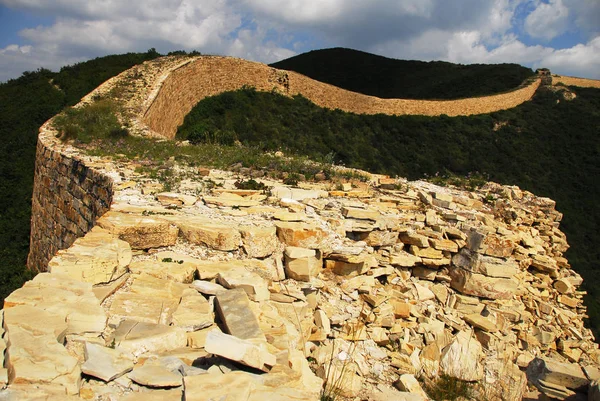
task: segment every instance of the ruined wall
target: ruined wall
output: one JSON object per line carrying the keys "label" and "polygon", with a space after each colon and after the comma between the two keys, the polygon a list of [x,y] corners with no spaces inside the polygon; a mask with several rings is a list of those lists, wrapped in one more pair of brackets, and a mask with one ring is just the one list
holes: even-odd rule
{"label": "ruined wall", "polygon": [[58,250],[70,247],[75,240],[89,231],[95,224],[96,219],[108,210],[112,201],[113,192],[112,188],[113,184],[112,179],[99,171],[87,165],[76,155],[69,155],[67,150],[53,134],[47,123],[41,127],[37,145],[34,183],[32,201],[32,212],[30,246],[27,266],[34,271],[45,271],[49,261]]}
{"label": "ruined wall", "polygon": [[168,138],[175,137],[177,128],[196,103],[206,97],[216,95],[225,91],[236,90],[245,85],[253,87],[260,91],[276,91],[290,96],[301,94],[319,106],[361,114],[418,115],[426,115],[435,116],[445,114],[449,116],[467,115],[487,113],[514,107],[532,98],[540,83],[539,79],[533,81],[527,86],[510,92],[489,96],[454,100],[440,101],[396,99],[383,99],[345,90],[331,85],[316,81],[297,73],[275,69],[263,64],[228,57],[201,57],[196,60],[173,70],[164,81],[160,90],[143,117],[143,122],[156,132]]}

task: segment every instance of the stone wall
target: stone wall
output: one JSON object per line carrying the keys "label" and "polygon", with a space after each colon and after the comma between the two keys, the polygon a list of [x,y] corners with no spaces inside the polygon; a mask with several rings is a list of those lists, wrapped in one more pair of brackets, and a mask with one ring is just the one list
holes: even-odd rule
{"label": "stone wall", "polygon": [[206,97],[249,86],[261,91],[275,91],[290,96],[301,94],[319,106],[360,114],[417,115],[425,115],[436,116],[444,114],[450,116],[482,114],[515,107],[531,98],[540,84],[539,79],[534,80],[528,85],[510,92],[489,96],[443,101],[427,100],[383,99],[349,91],[311,79],[298,73],[275,69],[263,64],[227,57],[200,57],[194,61],[174,69],[164,81],[158,93],[142,118],[143,122],[154,131],[168,138],[174,138],[178,127],[197,102]]}
{"label": "stone wall", "polygon": [[32,211],[30,249],[27,263],[29,268],[35,271],[46,271],[49,260],[60,250],[70,247],[77,238],[82,236],[94,226],[96,219],[108,210],[112,201],[113,191],[113,182],[111,178],[84,163],[78,156],[69,154],[68,150],[53,134],[47,123],[41,127],[37,145],[34,183],[32,201]]}
{"label": "stone wall", "polygon": [[552,77],[552,83],[555,85],[561,83],[568,86],[588,87],[593,88],[600,88],[600,80],[597,80],[581,78],[565,76],[556,75]]}

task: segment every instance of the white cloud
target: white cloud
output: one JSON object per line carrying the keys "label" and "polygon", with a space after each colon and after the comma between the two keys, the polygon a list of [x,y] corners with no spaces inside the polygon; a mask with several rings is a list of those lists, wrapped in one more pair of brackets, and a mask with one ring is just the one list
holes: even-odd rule
{"label": "white cloud", "polygon": [[[464,63],[483,62],[518,62],[533,66],[544,65],[587,76],[597,76],[596,43],[600,6],[599,0],[550,0],[549,4],[538,0],[457,0],[452,2],[437,0],[150,0],[143,2],[112,0],[0,0],[2,5],[56,18],[51,25],[26,28],[19,33],[26,42],[0,49],[0,80],[18,76],[22,70],[33,70],[41,66],[55,69],[63,65],[106,54],[146,50],[152,46],[162,52],[178,49],[190,50],[195,49],[205,53],[227,54],[269,63],[307,49],[307,42],[319,47],[341,46],[370,51],[390,57],[431,60],[440,59]],[[516,36],[522,24],[529,36],[550,39],[573,27],[568,23],[581,24],[581,36],[588,38],[589,43],[559,50],[540,45],[529,46]],[[525,19],[515,11],[525,9],[533,3],[534,8]]]}
{"label": "white cloud", "polygon": [[600,36],[591,40],[586,44],[579,44],[571,48],[556,50],[542,59],[540,63],[554,71],[563,71],[563,75],[581,76],[596,79],[600,79]]}
{"label": "white cloud", "polygon": [[548,41],[566,32],[568,25],[569,10],[562,2],[562,0],[550,0],[550,3],[545,3],[539,2],[535,10],[526,17],[524,26],[526,31],[531,37],[544,39]]}
{"label": "white cloud", "polygon": [[596,0],[564,0],[564,1],[574,16],[574,25],[588,38],[592,38],[600,35],[600,1]]}

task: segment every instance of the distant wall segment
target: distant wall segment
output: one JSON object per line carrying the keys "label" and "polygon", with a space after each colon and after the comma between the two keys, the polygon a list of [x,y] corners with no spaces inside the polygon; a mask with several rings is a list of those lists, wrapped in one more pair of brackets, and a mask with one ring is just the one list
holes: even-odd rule
{"label": "distant wall segment", "polygon": [[204,56],[177,68],[168,75],[142,118],[143,123],[157,133],[168,138],[174,138],[178,126],[182,124],[185,117],[198,102],[207,97],[248,86],[260,91],[274,91],[291,96],[300,94],[322,107],[360,114],[421,115],[437,116],[444,114],[450,116],[481,114],[515,107],[531,98],[540,84],[540,79],[534,80],[528,85],[510,92],[495,95],[473,98],[439,101],[429,100],[383,99],[349,91],[311,79],[298,73],[275,69],[263,64],[227,57]]}
{"label": "distant wall segment", "polygon": [[47,123],[41,127],[37,145],[32,203],[30,250],[27,263],[29,269],[36,271],[46,271],[49,260],[60,250],[70,247],[75,240],[89,231],[95,224],[96,219],[107,211],[111,205],[113,193],[113,182],[111,178],[92,166],[87,165],[76,154],[69,154],[67,149],[54,135]]}
{"label": "distant wall segment", "polygon": [[562,84],[569,86],[573,86],[595,88],[600,88],[600,80],[597,80],[581,78],[565,76],[556,75],[552,77],[552,81],[553,85]]}

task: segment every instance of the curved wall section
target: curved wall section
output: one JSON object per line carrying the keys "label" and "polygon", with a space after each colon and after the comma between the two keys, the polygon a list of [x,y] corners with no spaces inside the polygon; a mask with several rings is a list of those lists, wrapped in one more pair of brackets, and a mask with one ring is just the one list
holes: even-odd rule
{"label": "curved wall section", "polygon": [[204,98],[227,91],[236,90],[246,85],[261,91],[275,91],[290,96],[301,94],[319,106],[360,114],[417,115],[437,116],[442,115],[455,116],[487,113],[515,107],[531,98],[540,84],[540,80],[536,79],[529,85],[510,92],[490,96],[444,101],[396,99],[383,99],[349,91],[311,79],[298,73],[275,69],[263,64],[232,58],[203,56],[172,71],[164,81],[156,97],[145,113],[142,120],[149,128],[167,138],[173,138],[179,126],[195,104]]}
{"label": "curved wall section", "polygon": [[32,203],[30,250],[27,263],[29,269],[36,271],[46,271],[49,260],[60,250],[68,248],[77,238],[82,236],[94,227],[96,219],[108,210],[112,201],[113,191],[113,182],[111,178],[83,162],[77,155],[69,155],[62,143],[54,137],[53,132],[48,127],[49,121],[41,127],[37,145]]}

